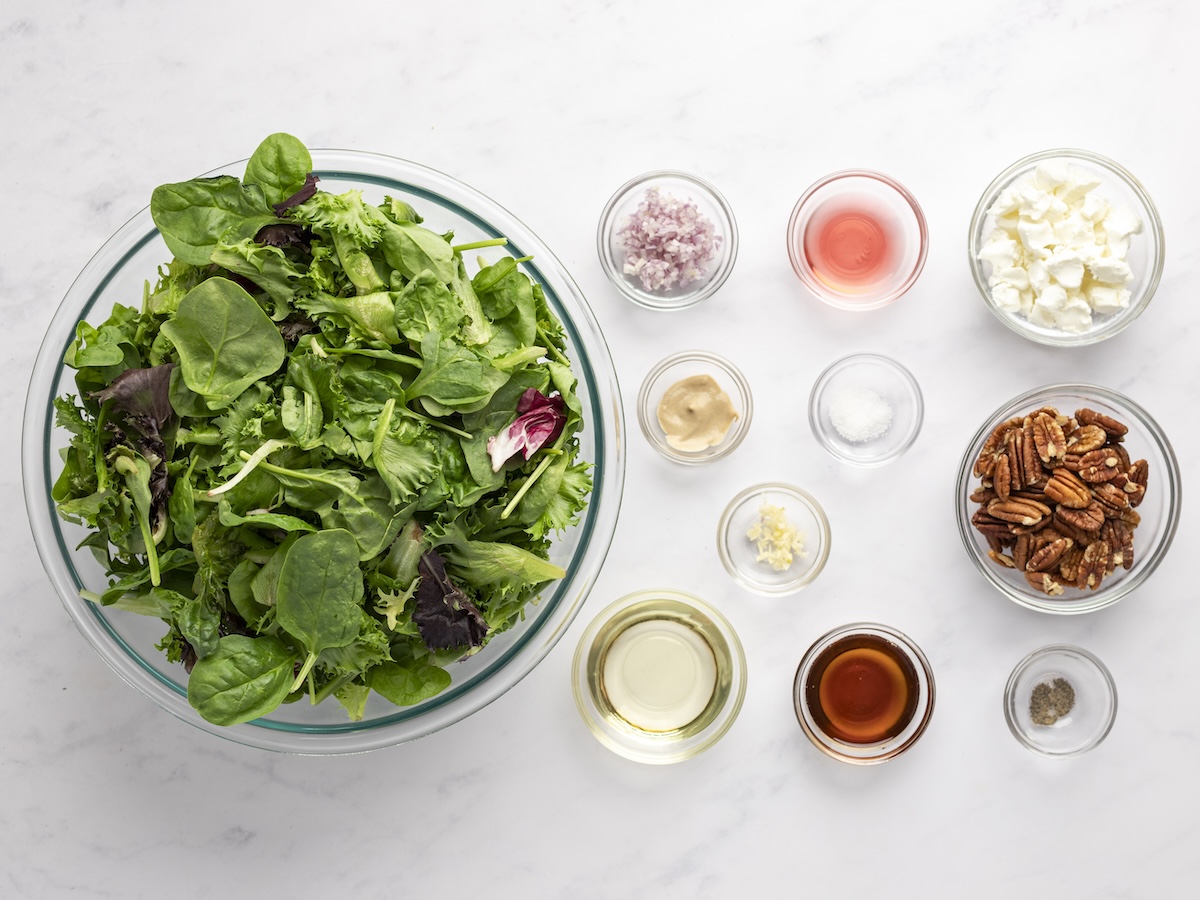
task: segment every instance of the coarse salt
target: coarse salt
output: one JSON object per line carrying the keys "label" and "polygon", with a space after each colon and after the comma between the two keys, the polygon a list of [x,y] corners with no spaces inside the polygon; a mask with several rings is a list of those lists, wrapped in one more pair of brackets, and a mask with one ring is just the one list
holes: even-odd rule
{"label": "coarse salt", "polygon": [[851,385],[840,389],[832,395],[830,402],[830,416],[834,427],[842,438],[852,443],[860,443],[880,437],[889,430],[893,416],[892,406],[885,399],[872,389],[859,385]]}
{"label": "coarse salt", "polygon": [[707,266],[716,256],[722,244],[722,236],[717,234],[713,223],[692,200],[682,201],[653,187],[647,190],[636,211],[623,221],[616,234],[624,256],[623,272],[639,279],[644,290],[660,292],[684,287],[705,277]]}

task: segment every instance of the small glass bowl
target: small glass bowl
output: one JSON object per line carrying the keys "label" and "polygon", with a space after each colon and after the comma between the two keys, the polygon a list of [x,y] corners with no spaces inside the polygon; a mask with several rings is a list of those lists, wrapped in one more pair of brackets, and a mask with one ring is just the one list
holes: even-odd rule
{"label": "small glass bowl", "polygon": [[[1074,347],[1091,345],[1116,335],[1142,313],[1154,295],[1161,279],[1165,257],[1163,226],[1158,211],[1146,190],[1132,174],[1116,162],[1098,154],[1076,149],[1052,149],[1033,154],[1015,162],[996,177],[983,193],[971,218],[968,240],[969,263],[974,281],[989,310],[1007,327],[1031,341],[1053,346]],[[978,258],[980,251],[995,225],[995,218],[987,212],[1003,191],[1026,179],[1041,165],[1049,161],[1067,164],[1084,170],[1102,181],[1093,193],[1111,204],[1128,208],[1143,221],[1142,233],[1131,236],[1127,258],[1134,279],[1125,286],[1131,293],[1127,307],[1114,314],[1093,314],[1091,327],[1079,334],[1037,325],[1019,313],[1003,310],[994,302],[989,282],[993,265]]]}
{"label": "small glass bowl", "polygon": [[[1111,730],[1117,712],[1117,692],[1111,674],[1101,661],[1087,651],[1070,645],[1051,645],[1035,651],[1023,659],[1014,669],[1006,685],[1004,697],[1004,714],[1011,732],[1025,747],[1046,757],[1065,758],[1082,754],[1101,743]],[[1051,724],[1038,724],[1033,721],[1031,703],[1033,690],[1041,683],[1053,687],[1057,679],[1066,679],[1073,691],[1073,707]]]}
{"label": "small glass bowl", "polygon": [[[640,388],[637,407],[639,425],[648,442],[667,459],[686,465],[697,465],[714,461],[729,455],[741,444],[749,430],[753,415],[753,398],[748,381],[737,367],[717,354],[699,350],[681,352],[663,359],[648,373]],[[695,451],[681,450],[668,443],[666,435],[658,420],[657,410],[667,390],[682,379],[698,375],[707,375],[713,378],[730,399],[738,415],[720,443]]]}
{"label": "small glass bowl", "polygon": [[[774,482],[754,485],[742,491],[731,500],[723,512],[717,528],[717,548],[722,564],[733,579],[744,588],[761,595],[780,596],[797,592],[815,580],[825,566],[830,551],[831,537],[829,522],[823,509],[812,495],[795,486]],[[760,508],[765,504],[782,507],[789,522],[803,534],[804,554],[794,559],[792,565],[779,572],[766,562],[757,560],[757,542],[747,536],[747,531],[759,520]]]}
{"label": "small glass bowl", "polygon": [[[804,285],[823,302],[843,310],[868,311],[886,306],[907,292],[917,280],[924,266],[928,251],[928,228],[920,205],[908,190],[889,176],[869,170],[844,170],[830,174],[810,186],[799,199],[790,217],[787,238],[789,259],[796,274]],[[855,284],[852,276],[838,283],[832,273],[823,274],[814,267],[813,255],[806,246],[810,234],[844,213],[859,214],[884,231],[888,253],[887,270],[869,283]]]}
{"label": "small glass bowl", "polygon": [[[793,686],[793,700],[796,716],[805,733],[817,748],[838,761],[859,765],[878,764],[894,758],[909,749],[924,734],[932,715],[935,702],[935,681],[929,662],[918,646],[902,632],[885,625],[859,622],[833,629],[815,641],[805,654],[798,667]],[[854,743],[839,739],[826,731],[813,713],[808,697],[814,666],[825,651],[841,641],[851,642],[859,638],[865,646],[883,646],[905,659],[915,676],[912,687],[916,692],[915,704],[908,722],[900,732],[887,739],[866,743]],[[810,689],[817,689],[814,681]]]}
{"label": "small glass bowl", "polygon": [[[746,689],[747,670],[743,648],[731,625],[716,609],[695,597],[674,590],[660,589],[635,592],[618,600],[603,610],[588,626],[578,644],[572,667],[573,692],[580,715],[595,737],[610,750],[629,759],[648,764],[671,764],[692,758],[715,744],[730,729],[740,710]],[[654,621],[665,621],[673,627],[681,626],[712,651],[716,672],[715,686],[702,711],[686,724],[666,730],[647,730],[626,720],[616,710],[605,686],[606,657],[619,636],[630,628]]]}
{"label": "small glass bowl", "polygon": [[[638,305],[655,310],[681,310],[695,305],[711,296],[724,284],[734,266],[738,248],[738,230],[730,205],[715,187],[700,178],[679,171],[657,170],[639,176],[624,184],[609,200],[600,217],[597,235],[597,248],[603,271],[621,294]],[[700,214],[711,221],[721,242],[713,258],[706,263],[702,276],[684,285],[665,290],[649,290],[638,277],[624,273],[625,253],[618,234],[623,225],[637,210],[647,192],[656,187],[662,194],[684,202],[694,202]]]}
{"label": "small glass bowl", "polygon": [[[846,463],[863,467],[881,466],[898,458],[915,442],[923,422],[923,397],[916,379],[904,366],[886,356],[864,353],[844,357],[831,364],[817,379],[810,394],[808,411],[810,427],[821,445],[834,457]],[[887,430],[879,436],[862,440],[851,440],[842,433],[835,423],[834,414],[840,393],[861,388],[870,389],[891,407],[892,418]]]}
{"label": "small glass bowl", "polygon": [[[955,496],[960,537],[971,559],[986,580],[1011,600],[1030,609],[1057,614],[1085,613],[1110,606],[1134,590],[1159,566],[1173,540],[1180,516],[1180,472],[1174,451],[1164,432],[1146,410],[1121,394],[1095,385],[1061,384],[1034,389],[1011,400],[989,416],[967,446],[958,473]],[[1048,405],[1069,416],[1084,406],[1115,419],[1128,427],[1123,443],[1132,460],[1145,459],[1149,467],[1149,478],[1144,498],[1135,511],[1141,518],[1133,533],[1134,561],[1130,569],[1119,567],[1093,591],[1067,587],[1062,595],[1052,597],[1030,586],[1022,573],[998,564],[989,557],[989,540],[972,524],[972,517],[981,506],[969,499],[980,480],[973,471],[987,438],[997,427],[1013,417],[1026,415]]]}

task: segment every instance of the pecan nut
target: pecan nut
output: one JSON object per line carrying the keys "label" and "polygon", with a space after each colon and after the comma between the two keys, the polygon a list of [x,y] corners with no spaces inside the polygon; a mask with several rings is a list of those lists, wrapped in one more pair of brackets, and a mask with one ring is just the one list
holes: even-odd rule
{"label": "pecan nut", "polygon": [[1032,419],[1032,427],[1035,446],[1041,462],[1051,467],[1062,459],[1066,451],[1066,439],[1061,426],[1056,417],[1051,415],[1047,411],[1041,410]]}
{"label": "pecan nut", "polygon": [[1119,455],[1106,448],[1100,448],[1080,455],[1078,474],[1083,480],[1092,484],[1109,481],[1121,472],[1121,461]]}
{"label": "pecan nut", "polygon": [[1067,449],[1072,453],[1081,454],[1103,447],[1108,441],[1108,434],[1103,429],[1096,425],[1086,425],[1078,428],[1068,439]]}
{"label": "pecan nut", "polygon": [[1028,527],[1036,525],[1051,514],[1051,509],[1043,503],[1032,500],[1011,497],[1007,500],[995,499],[986,506],[987,513],[995,518],[1014,524]]}
{"label": "pecan nut", "polygon": [[1093,499],[1085,509],[1074,509],[1060,506],[1054,511],[1055,518],[1084,532],[1095,533],[1102,527],[1105,518],[1102,506]]}
{"label": "pecan nut", "polygon": [[1076,410],[1075,417],[1081,425],[1096,425],[1105,431],[1110,437],[1119,439],[1128,433],[1128,427],[1113,418],[1088,408]]}
{"label": "pecan nut", "polygon": [[1111,552],[1108,542],[1102,540],[1095,540],[1085,548],[1081,562],[1079,580],[1083,582],[1081,586],[1094,590],[1100,585],[1108,569]]}
{"label": "pecan nut", "polygon": [[1064,587],[1062,582],[1052,574],[1048,572],[1026,572],[1025,577],[1030,586],[1050,596],[1061,596],[1064,592]]}
{"label": "pecan nut", "polygon": [[1054,569],[1060,562],[1066,551],[1072,547],[1074,543],[1072,539],[1065,537],[1060,537],[1046,543],[1029,558],[1024,569],[1030,572],[1045,572]]}
{"label": "pecan nut", "polygon": [[1091,493],[1087,484],[1077,475],[1064,467],[1055,470],[1043,489],[1045,496],[1060,505],[1075,509],[1084,509],[1092,502]]}

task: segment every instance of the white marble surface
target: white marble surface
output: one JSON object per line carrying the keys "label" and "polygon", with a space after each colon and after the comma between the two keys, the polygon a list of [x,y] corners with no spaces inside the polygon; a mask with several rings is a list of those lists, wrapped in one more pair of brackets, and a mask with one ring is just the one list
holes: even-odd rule
{"label": "white marble surface", "polygon": [[[1200,876],[1200,702],[1191,694],[1200,616],[1191,566],[1198,529],[1188,501],[1172,552],[1147,585],[1114,608],[1085,617],[1049,617],[1020,609],[986,587],[963,554],[951,515],[952,471],[983,414],[1024,389],[1055,380],[1092,380],[1130,393],[1162,421],[1178,452],[1187,492],[1196,484],[1200,168],[1195,163],[1198,6],[1185,0],[773,3],[165,4],[7,0],[0,9],[0,153],[7,171],[0,249],[5,421],[2,556],[7,579],[0,660],[0,895],[7,898],[263,896],[740,897],[745,896],[1184,897]],[[16,427],[37,342],[70,281],[104,239],[146,203],[152,188],[245,156],[267,132],[288,129],[313,146],[374,150],[432,164],[498,199],[546,239],[582,285],[608,337],[626,398],[629,432],[626,498],[612,553],[592,597],[563,641],[525,682],[470,719],[418,742],[358,757],[317,759],[271,755],[208,736],[166,715],[117,680],[72,627],[39,566],[21,509]],[[1150,309],[1121,337],[1071,353],[1033,345],[1008,332],[985,311],[969,279],[965,250],[968,215],[991,176],[1019,156],[1053,146],[1083,146],[1122,161],[1157,199],[1167,234],[1166,276]],[[584,625],[608,600],[649,585],[682,588],[720,605],[749,651],[750,683],[742,715],[725,740],[700,758],[672,767],[644,767],[609,754],[581,726],[569,691],[569,660]],[[808,744],[791,714],[789,684],[804,647],[828,627],[867,617],[907,630],[925,649],[936,671],[939,703],[929,732],[911,753],[882,767],[858,769],[829,761]],[[933,241],[923,278],[901,303],[866,316],[831,311],[804,293],[787,264],[783,233],[795,197],[819,175],[852,165],[882,169],[908,185],[926,209]],[[628,177],[659,166],[694,171],[723,189],[741,224],[742,249],[730,282],[704,306],[674,316],[643,311],[618,298],[595,257],[595,221],[609,194]],[[705,469],[682,469],[657,458],[636,431],[631,401],[643,375],[666,351],[694,346],[722,351],[742,365],[757,395],[752,433],[733,457]],[[825,363],[853,349],[886,352],[910,366],[924,387],[928,418],[918,444],[897,464],[869,472],[838,466],[815,445],[803,414],[808,388]],[[794,481],[820,496],[833,523],[833,556],[816,585],[789,599],[763,599],[737,589],[716,560],[713,526],[728,496],[765,477]],[[1008,671],[1028,650],[1056,640],[1081,643],[1108,663],[1120,688],[1120,711],[1110,739],[1085,758],[1054,762],[1032,756],[1008,735],[999,700]]]}

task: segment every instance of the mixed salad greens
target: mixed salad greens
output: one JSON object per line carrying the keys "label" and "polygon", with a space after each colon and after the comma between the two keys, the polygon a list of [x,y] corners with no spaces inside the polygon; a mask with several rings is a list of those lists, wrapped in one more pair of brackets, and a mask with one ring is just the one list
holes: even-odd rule
{"label": "mixed salad greens", "polygon": [[63,518],[92,528],[84,542],[110,576],[108,589],[83,595],[96,603],[158,617],[169,626],[158,648],[188,668],[188,701],[207,721],[226,726],[264,716],[285,701],[334,697],[358,720],[372,690],[399,706],[420,703],[451,684],[447,667],[515,624],[543,585],[565,574],[547,558],[552,534],[577,522],[591,489],[590,465],[578,458],[583,418],[561,324],[516,259],[506,256],[469,276],[463,254],[504,240],[454,246],[453,235],[429,231],[413,208],[397,197],[369,206],[357,190],[338,195],[319,190],[309,152],[295,136],[274,133],[255,150],[242,179],[227,175],[160,186],[152,194],[151,215],[174,258],[145,289],[140,309],[119,305],[99,328],[81,321],[64,361],[74,369],[78,394],[56,399],[57,423],[72,433],[52,495]]}

